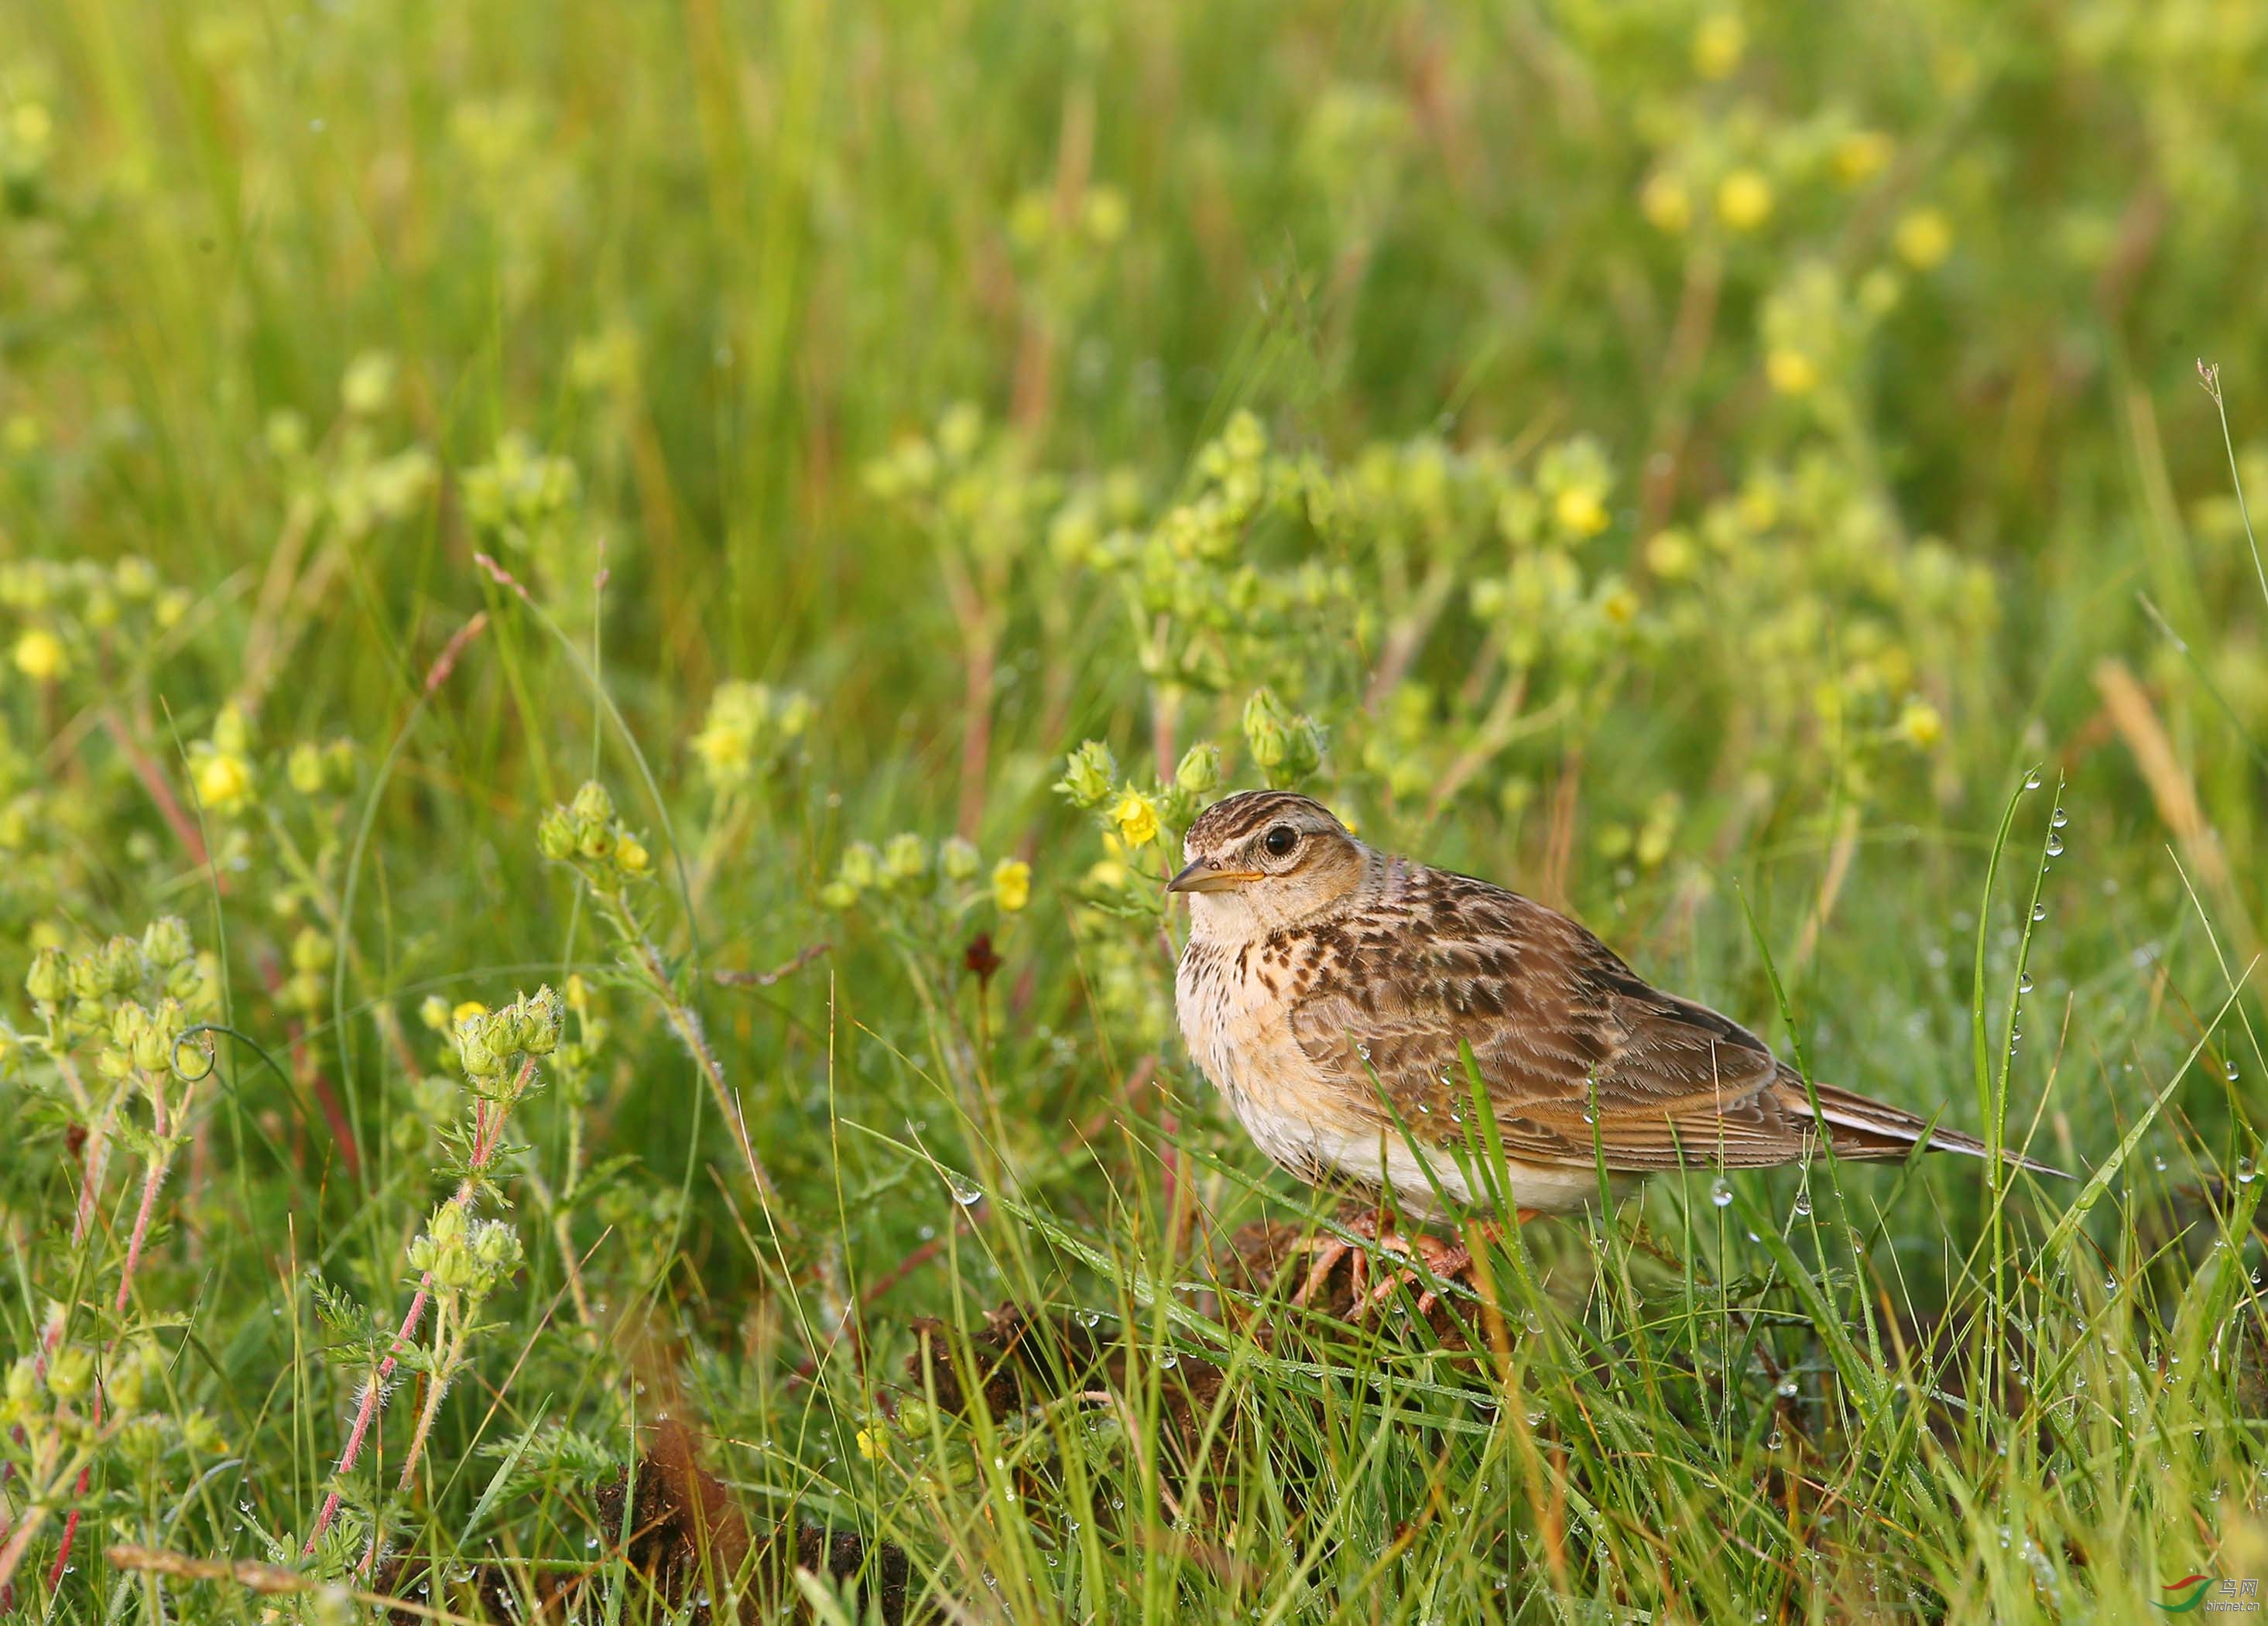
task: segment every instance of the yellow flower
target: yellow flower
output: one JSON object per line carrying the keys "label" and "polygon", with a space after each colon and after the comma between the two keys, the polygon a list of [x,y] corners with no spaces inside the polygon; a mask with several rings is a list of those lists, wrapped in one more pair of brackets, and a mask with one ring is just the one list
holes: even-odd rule
{"label": "yellow flower", "polygon": [[1919,699],[1908,700],[1892,729],[1897,738],[1918,749],[1926,750],[1935,745],[1943,735],[1944,726],[1942,717],[1934,706]]}
{"label": "yellow flower", "polygon": [[1554,502],[1554,517],[1561,528],[1579,537],[1590,537],[1605,529],[1609,522],[1609,517],[1599,492],[1589,486],[1572,486],[1558,494]]}
{"label": "yellow flower", "polygon": [[1694,574],[1697,563],[1697,549],[1690,533],[1680,528],[1669,528],[1658,533],[1646,543],[1645,555],[1648,567],[1656,576],[1667,580],[1684,579]]}
{"label": "yellow flower", "polygon": [[1942,263],[1950,254],[1954,241],[1951,225],[1944,213],[1933,208],[1922,208],[1908,213],[1898,224],[1894,233],[1894,244],[1899,255],[1918,269],[1929,270]]}
{"label": "yellow flower", "polygon": [[1690,225],[1693,212],[1691,195],[1685,183],[1675,176],[1661,173],[1648,179],[1640,193],[1639,207],[1646,220],[1658,230],[1668,235],[1683,234]]}
{"label": "yellow flower", "polygon": [[1126,196],[1116,188],[1098,187],[1088,195],[1084,208],[1085,227],[1095,243],[1108,246],[1123,236],[1131,217]]}
{"label": "yellow flower", "polygon": [[1727,225],[1737,231],[1749,231],[1761,225],[1770,216],[1774,205],[1774,194],[1770,180],[1756,170],[1743,167],[1732,172],[1719,183],[1716,199],[1718,214]]}
{"label": "yellow flower", "polygon": [[1000,860],[993,869],[990,881],[992,898],[997,908],[1004,913],[1020,913],[1029,902],[1032,873],[1029,865],[1022,860],[1009,858]]}
{"label": "yellow flower", "polygon": [[476,1000],[468,1000],[456,1004],[450,1012],[452,1025],[460,1025],[471,1019],[487,1014],[487,1008],[482,1003]]}
{"label": "yellow flower", "polygon": [[1130,790],[1123,794],[1111,814],[1118,834],[1128,848],[1138,849],[1155,840],[1160,831],[1156,807],[1146,796]]}
{"label": "yellow flower", "polygon": [[59,677],[69,668],[69,655],[62,642],[55,634],[43,629],[34,628],[24,632],[14,645],[13,658],[17,668],[25,675],[38,682],[50,681]]}
{"label": "yellow flower", "polygon": [[1845,136],[1834,149],[1832,162],[1837,174],[1845,184],[1857,186],[1871,179],[1889,165],[1895,153],[1895,143],[1886,133],[1871,129],[1860,129]]}
{"label": "yellow flower", "polygon": [[201,754],[193,763],[192,776],[197,798],[208,810],[222,813],[251,798],[254,784],[249,765],[239,754],[216,749]]}
{"label": "yellow flower", "polygon": [[1636,620],[1642,607],[1641,601],[1636,592],[1625,585],[1616,582],[1603,593],[1600,601],[1602,612],[1611,624],[1626,626]]}
{"label": "yellow flower", "polygon": [[1704,18],[1694,34],[1691,60],[1697,71],[1705,78],[1721,79],[1729,75],[1738,65],[1746,48],[1745,26],[1738,16],[1730,12],[1719,12]]}
{"label": "yellow flower", "polygon": [[1766,372],[1772,387],[1781,394],[1792,396],[1809,394],[1819,384],[1819,371],[1810,357],[1800,350],[1783,348],[1771,350],[1766,359]]}

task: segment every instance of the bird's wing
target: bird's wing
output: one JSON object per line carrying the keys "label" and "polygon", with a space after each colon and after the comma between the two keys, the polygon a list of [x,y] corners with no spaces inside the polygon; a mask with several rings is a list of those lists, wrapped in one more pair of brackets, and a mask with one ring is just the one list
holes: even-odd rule
{"label": "bird's wing", "polygon": [[1517,1160],[1591,1166],[1596,1144],[1610,1170],[1644,1171],[1704,1162],[1758,1166],[1799,1157],[1810,1137],[1800,1085],[1756,1037],[1710,1009],[1653,989],[1580,924],[1532,901],[1470,878],[1420,870],[1403,878],[1390,904],[1326,930],[1315,975],[1291,1009],[1292,1031],[1309,1059],[1373,1103],[1384,1125],[1387,1102],[1421,1140],[1454,1141],[1474,1116],[1458,1041],[1469,1045],[1506,1153]]}

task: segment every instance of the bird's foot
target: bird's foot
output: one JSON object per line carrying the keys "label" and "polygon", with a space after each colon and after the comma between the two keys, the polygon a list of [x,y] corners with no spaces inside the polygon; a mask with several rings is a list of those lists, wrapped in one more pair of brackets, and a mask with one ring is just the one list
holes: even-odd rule
{"label": "bird's foot", "polygon": [[1366,1295],[1358,1291],[1353,1317],[1358,1321],[1388,1300],[1404,1285],[1420,1291],[1417,1311],[1421,1317],[1430,1313],[1440,1294],[1432,1282],[1446,1283],[1470,1264],[1470,1254],[1461,1246],[1420,1232],[1406,1239],[1393,1237],[1380,1238],[1381,1247],[1422,1261],[1425,1272],[1410,1267],[1391,1271]]}
{"label": "bird's foot", "polygon": [[[1421,1258],[1435,1282],[1445,1284],[1460,1281],[1469,1282],[1476,1247],[1502,1238],[1502,1227],[1491,1223],[1479,1222],[1469,1226],[1461,1240],[1451,1243],[1421,1233],[1406,1250]],[[1423,1283],[1415,1270],[1403,1270],[1375,1290],[1371,1304],[1383,1303],[1396,1287],[1405,1284],[1421,1288],[1416,1308],[1420,1317],[1429,1314],[1441,1297],[1440,1288]],[[1516,1209],[1515,1222],[1522,1225],[1544,1212],[1537,1209]]]}
{"label": "bird's foot", "polygon": [[[1315,1236],[1308,1245],[1312,1262],[1302,1284],[1292,1296],[1291,1303],[1305,1306],[1324,1291],[1330,1275],[1342,1261],[1349,1261],[1351,1290],[1359,1302],[1367,1273],[1368,1257],[1366,1251],[1356,1243],[1336,1234],[1325,1233]],[[1373,1211],[1349,1217],[1344,1223],[1348,1232],[1373,1243],[1391,1234],[1389,1217],[1382,1208]]]}

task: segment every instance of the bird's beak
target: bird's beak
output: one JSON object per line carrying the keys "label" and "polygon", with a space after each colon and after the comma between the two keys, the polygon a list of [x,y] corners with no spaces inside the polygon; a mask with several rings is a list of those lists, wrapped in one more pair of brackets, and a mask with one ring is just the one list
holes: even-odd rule
{"label": "bird's beak", "polygon": [[1168,893],[1199,893],[1228,890],[1261,878],[1260,872],[1226,870],[1215,867],[1203,859],[1188,865],[1167,882],[1165,890]]}

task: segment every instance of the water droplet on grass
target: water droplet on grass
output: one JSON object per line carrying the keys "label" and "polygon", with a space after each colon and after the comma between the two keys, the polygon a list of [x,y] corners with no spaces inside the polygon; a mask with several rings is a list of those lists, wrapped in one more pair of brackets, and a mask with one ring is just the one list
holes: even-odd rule
{"label": "water droplet on grass", "polygon": [[946,1178],[953,1200],[958,1204],[965,1208],[973,1206],[983,1199],[983,1193],[981,1188],[956,1174],[948,1172]]}
{"label": "water droplet on grass", "polygon": [[2020,976],[2019,993],[2028,993],[2033,990],[2034,980],[2028,971]]}
{"label": "water droplet on grass", "polygon": [[2027,791],[2036,790],[2040,787],[2043,782],[2039,771],[2036,769],[2028,773],[2023,784],[2023,789]]}
{"label": "water droplet on grass", "polygon": [[2052,857],[2062,855],[2065,850],[2065,843],[2060,835],[2051,833],[2046,842],[2045,850],[2048,856]]}
{"label": "water droplet on grass", "polygon": [[1794,1214],[1799,1218],[1809,1217],[1813,1210],[1812,1200],[1807,1191],[1800,1191],[1794,1199],[1793,1207]]}
{"label": "water droplet on grass", "polygon": [[2254,1159],[2250,1155],[2240,1158],[2236,1166],[2236,1178],[2241,1184],[2251,1184],[2257,1175],[2257,1168]]}
{"label": "water droplet on grass", "polygon": [[1712,1203],[1721,1209],[1729,1206],[1733,1199],[1733,1193],[1728,1181],[1719,1176],[1712,1183],[1710,1193]]}

